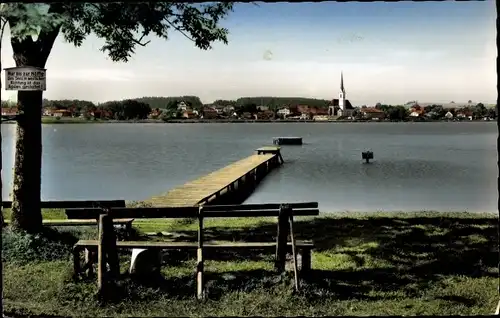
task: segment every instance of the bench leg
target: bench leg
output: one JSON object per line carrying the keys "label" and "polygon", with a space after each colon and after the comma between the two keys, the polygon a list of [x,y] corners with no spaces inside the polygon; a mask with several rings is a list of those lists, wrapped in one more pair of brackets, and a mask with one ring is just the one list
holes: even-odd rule
{"label": "bench leg", "polygon": [[202,248],[199,248],[197,252],[197,268],[196,266],[197,274],[197,298],[200,299],[204,299],[205,295],[204,288],[204,265],[203,252]]}
{"label": "bench leg", "polygon": [[95,261],[96,257],[96,252],[90,249],[85,249],[85,263],[87,267],[88,265],[87,272],[87,276],[89,277],[93,277],[94,275],[94,270],[93,265]]}
{"label": "bench leg", "polygon": [[130,223],[126,223],[125,227],[127,238],[130,238],[132,231],[132,222],[128,222]]}
{"label": "bench leg", "polygon": [[73,262],[74,272],[73,274],[75,278],[81,273],[80,258],[80,248],[75,246],[73,249]]}
{"label": "bench leg", "polygon": [[301,256],[301,271],[302,273],[306,273],[310,271],[311,269],[311,249],[307,248],[308,249],[302,249],[300,250]]}
{"label": "bench leg", "polygon": [[96,251],[88,248],[85,248],[85,262],[83,266],[80,266],[78,263],[80,273],[87,273],[88,277],[92,277],[94,273],[93,269],[93,265],[95,262],[97,257],[96,255]]}

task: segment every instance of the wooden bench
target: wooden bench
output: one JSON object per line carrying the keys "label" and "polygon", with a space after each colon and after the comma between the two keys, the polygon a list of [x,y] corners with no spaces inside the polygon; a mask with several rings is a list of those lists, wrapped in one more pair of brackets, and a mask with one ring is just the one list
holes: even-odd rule
{"label": "wooden bench", "polygon": [[[310,269],[310,251],[313,247],[311,243],[301,243],[301,247],[299,247],[295,239],[293,220],[295,216],[319,216],[318,202],[313,202],[282,204],[276,203],[234,205],[206,205],[202,206],[119,208],[90,208],[66,209],[67,219],[99,219],[99,240],[94,242],[80,241],[74,248],[74,259],[75,275],[87,270],[92,270],[91,264],[96,260],[98,264],[98,285],[99,295],[105,296],[107,287],[115,283],[120,271],[118,256],[117,252],[118,248],[138,249],[196,249],[197,253],[196,277],[197,283],[197,298],[205,298],[204,281],[204,250],[220,248],[227,249],[275,249],[276,254],[275,269],[280,273],[284,273],[287,251],[292,250],[295,285],[296,290],[299,291],[298,254],[300,249],[306,271]],[[198,239],[196,243],[190,242],[184,243],[164,242],[117,242],[112,221],[121,218],[194,218],[198,220]],[[246,217],[277,217],[277,228],[276,243],[264,242],[242,243],[223,243],[217,244],[211,243],[205,244],[204,235],[204,218],[223,218]],[[80,267],[80,252],[83,248],[87,251],[85,265]],[[289,233],[292,242],[287,242]],[[97,247],[97,253],[93,252]]]}
{"label": "wooden bench", "polygon": [[[93,220],[85,219],[81,220],[75,219],[56,219],[52,220],[43,220],[42,222],[44,226],[50,226],[48,227],[57,226],[97,226],[98,224],[97,220]],[[126,230],[129,231],[131,230],[132,224],[135,219],[131,218],[126,219],[115,219],[113,223],[116,225],[124,225]],[[8,225],[12,222],[9,220],[4,220],[4,223]]]}
{"label": "wooden bench", "polygon": [[[125,200],[86,200],[84,201],[44,201],[40,202],[40,207],[43,209],[56,209],[79,208],[105,207],[111,208],[112,207],[125,207],[126,205]],[[12,201],[2,201],[2,208],[12,208]]]}
{"label": "wooden bench", "polygon": [[[75,219],[60,219],[58,220],[42,220],[43,226],[52,227],[78,226],[98,226],[98,220],[85,219],[81,220]],[[125,233],[125,238],[129,238],[132,232],[132,224],[135,219],[131,218],[125,219],[115,219],[113,223],[114,226],[123,226]],[[4,220],[4,226],[10,225],[11,221],[9,220]]]}
{"label": "wooden bench", "polygon": [[[84,208],[105,207],[110,208],[115,207],[124,208],[126,205],[125,200],[86,200],[84,201],[44,201],[40,202],[40,207],[43,209],[61,209]],[[48,220],[43,220],[42,222],[44,226],[91,226],[98,225],[98,219],[81,219],[70,219]],[[131,233],[133,218],[123,218],[121,219],[115,219],[115,225],[124,225],[127,233]],[[2,201],[1,205],[2,209],[7,209],[12,208],[12,201]],[[9,225],[12,221],[7,220],[2,217],[3,225]]]}
{"label": "wooden bench", "polygon": [[[73,249],[74,267],[75,276],[88,270],[89,275],[93,273],[92,266],[97,260],[96,254],[99,242],[96,240],[80,240],[75,245]],[[198,250],[198,242],[159,242],[137,241],[117,241],[116,244],[117,249],[126,249],[130,250],[135,248],[142,249],[165,250]],[[277,244],[273,242],[266,243],[260,242],[238,242],[218,243],[206,242],[203,246],[204,249],[215,250],[235,250],[248,249],[263,250],[267,252],[275,252]],[[313,242],[296,242],[296,247],[301,258],[301,272],[306,274],[311,268],[311,251],[314,247]],[[80,252],[85,251],[85,260],[82,265]],[[288,242],[288,250],[291,252],[292,244]]]}

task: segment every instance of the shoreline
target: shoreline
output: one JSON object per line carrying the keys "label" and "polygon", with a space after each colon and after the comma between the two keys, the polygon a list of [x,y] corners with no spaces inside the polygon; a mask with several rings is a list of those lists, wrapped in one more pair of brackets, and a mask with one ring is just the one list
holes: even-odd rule
{"label": "shoreline", "polygon": [[[42,124],[125,124],[201,124],[246,123],[267,123],[271,124],[282,123],[293,123],[297,124],[308,123],[321,124],[364,123],[446,123],[467,123],[482,122],[486,123],[491,122],[495,122],[496,120],[427,120],[388,121],[362,120],[323,120],[319,121],[311,120],[247,120],[243,119],[239,120],[236,119],[228,120],[219,119],[215,120],[192,119],[178,120],[169,120],[167,121],[150,119],[144,120],[101,120],[65,119],[58,120],[42,118]],[[16,124],[16,121],[5,121],[1,124]]]}

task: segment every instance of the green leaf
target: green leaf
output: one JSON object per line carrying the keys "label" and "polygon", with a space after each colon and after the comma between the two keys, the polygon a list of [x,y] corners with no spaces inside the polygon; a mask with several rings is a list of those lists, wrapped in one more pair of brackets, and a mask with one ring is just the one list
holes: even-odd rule
{"label": "green leaf", "polygon": [[169,32],[173,30],[179,32],[194,43],[199,48],[205,50],[210,49],[215,41],[219,41],[227,44],[228,30],[219,25],[220,21],[233,9],[233,2],[215,2],[200,4],[194,4],[182,2],[141,2],[81,3],[66,2],[62,3],[17,3],[1,4],[1,16],[9,22],[12,37],[19,42],[30,36],[36,37],[43,32],[50,31],[60,27],[66,41],[76,46],[81,46],[88,35],[94,34],[99,38],[104,40],[104,45],[100,48],[114,61],[122,61],[127,62],[138,46],[144,46],[148,44],[147,38],[152,34],[164,39],[168,39]]}

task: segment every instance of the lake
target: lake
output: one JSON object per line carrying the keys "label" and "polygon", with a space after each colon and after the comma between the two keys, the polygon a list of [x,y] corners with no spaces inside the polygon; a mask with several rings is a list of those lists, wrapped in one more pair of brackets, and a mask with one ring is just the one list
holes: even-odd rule
{"label": "lake", "polygon": [[[285,165],[269,174],[245,203],[319,201],[321,211],[415,211],[419,210],[493,212],[497,210],[497,153],[496,140],[498,133],[496,122],[485,123],[479,122],[451,123],[287,123],[139,124],[65,124],[43,125],[43,143],[42,200],[97,200],[114,199],[141,200],[168,190],[252,154],[254,149],[272,143],[272,138],[278,136],[301,136],[304,141],[304,146],[286,146],[282,148]],[[7,200],[11,191],[15,125],[2,125],[3,199]],[[361,151],[373,150],[375,158],[371,164],[362,164]]]}

